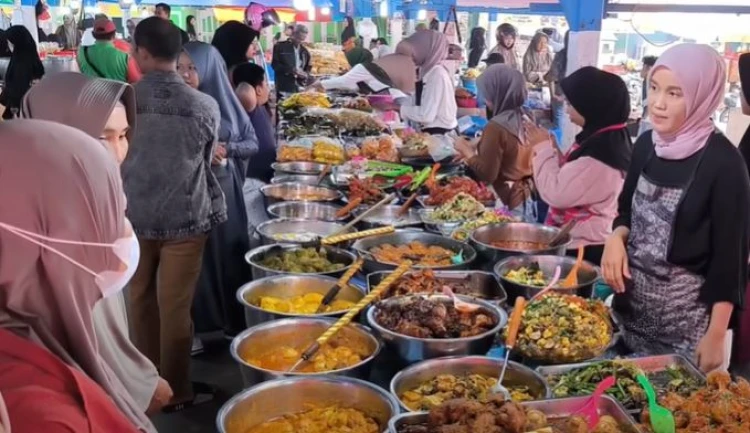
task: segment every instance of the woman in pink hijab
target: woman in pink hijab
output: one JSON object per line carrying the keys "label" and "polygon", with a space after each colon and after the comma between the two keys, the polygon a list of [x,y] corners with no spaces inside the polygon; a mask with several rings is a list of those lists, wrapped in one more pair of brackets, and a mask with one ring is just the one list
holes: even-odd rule
{"label": "woman in pink hijab", "polygon": [[103,301],[117,297],[135,271],[140,251],[131,226],[125,218],[125,200],[118,166],[106,148],[83,132],[67,126],[39,120],[15,120],[0,124],[0,182],[13,182],[14,188],[0,188],[0,202],[7,204],[0,208],[0,391],[8,404],[12,431],[57,432],[156,432],[140,404],[130,395],[124,381],[141,379],[118,376],[112,362],[101,350],[94,310]]}
{"label": "woman in pink hijab", "polygon": [[706,45],[682,44],[669,49],[658,60],[649,78],[648,111],[654,131],[642,135],[637,141],[618,205],[618,215],[613,224],[614,231],[606,243],[602,263],[604,279],[616,290],[615,308],[623,318],[624,342],[630,352],[650,354],[678,353],[691,357],[705,373],[724,366],[729,356],[730,322],[735,307],[741,306],[748,270],[748,233],[750,222],[750,183],[747,170],[738,151],[714,125],[711,117],[723,98],[726,75],[724,61],[715,50]]}

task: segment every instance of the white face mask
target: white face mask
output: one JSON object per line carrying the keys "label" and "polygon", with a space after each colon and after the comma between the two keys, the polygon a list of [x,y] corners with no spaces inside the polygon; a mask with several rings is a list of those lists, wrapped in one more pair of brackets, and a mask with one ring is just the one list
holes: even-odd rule
{"label": "white face mask", "polygon": [[[65,240],[47,237],[36,233],[30,232],[8,224],[0,223],[0,229],[4,229],[61,257],[77,267],[93,276],[98,287],[105,298],[121,291],[133,276],[137,268],[140,256],[139,244],[135,232],[127,237],[119,238],[113,244],[101,243],[93,243]],[[110,248],[113,252],[126,266],[126,270],[111,271],[109,270],[97,273],[47,243],[67,245],[78,245],[94,247]],[[128,227],[131,224],[126,220]]]}

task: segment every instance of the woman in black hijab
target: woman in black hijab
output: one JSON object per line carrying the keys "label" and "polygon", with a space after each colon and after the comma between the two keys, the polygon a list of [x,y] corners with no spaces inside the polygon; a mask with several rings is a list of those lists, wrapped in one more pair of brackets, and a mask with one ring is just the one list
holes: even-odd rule
{"label": "woman in black hijab", "polygon": [[237,21],[228,21],[217,29],[211,43],[220,53],[226,64],[228,70],[239,64],[248,62],[254,55],[254,50],[253,43],[260,34],[247,25]]}
{"label": "woman in black hijab", "polygon": [[[742,101],[742,108],[743,114],[750,116],[750,53],[745,53],[740,56],[739,61],[739,72],[742,91],[741,97]],[[739,149],[744,158],[750,172],[750,126],[739,143]]]}
{"label": "woman in black hijab", "polygon": [[354,21],[351,16],[345,16],[345,26],[341,34],[341,45],[346,48],[347,46],[352,44],[352,39],[356,39],[356,34]]}
{"label": "woman in black hijab", "polygon": [[469,52],[468,67],[471,68],[476,68],[478,65],[486,48],[486,43],[485,36],[486,30],[481,27],[476,27],[472,29],[469,47],[470,53]]}
{"label": "woman in black hijab", "polygon": [[612,225],[617,212],[617,201],[630,165],[633,146],[626,127],[630,111],[630,96],[626,85],[619,76],[591,67],[584,67],[562,80],[560,86],[568,102],[568,112],[572,122],[582,128],[569,152],[561,156],[548,131],[534,126],[527,126],[527,141],[534,149],[533,167],[535,184],[541,197],[550,207],[545,224],[560,227],[574,219],[578,221],[571,233],[573,240],[571,247],[586,247],[584,258],[599,266],[605,243],[612,229]]}
{"label": "woman in black hijab", "polygon": [[5,109],[2,115],[3,119],[11,119],[18,113],[22,99],[34,82],[42,78],[45,72],[37,50],[36,44],[33,37],[25,27],[20,25],[13,25],[5,33],[9,48],[12,52],[10,60],[5,77],[5,84],[0,99],[0,103]]}

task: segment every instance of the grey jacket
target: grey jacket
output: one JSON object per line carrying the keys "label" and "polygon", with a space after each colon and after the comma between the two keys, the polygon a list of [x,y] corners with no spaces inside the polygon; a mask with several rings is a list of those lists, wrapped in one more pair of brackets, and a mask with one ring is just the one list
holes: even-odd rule
{"label": "grey jacket", "polygon": [[185,238],[205,233],[227,219],[225,199],[217,180],[211,169],[211,161],[217,137],[220,115],[218,104],[213,98],[189,87],[176,72],[154,72],[145,75],[134,87],[136,94],[136,127],[128,155],[121,168],[128,205],[127,214],[138,236],[145,239],[166,240]]}

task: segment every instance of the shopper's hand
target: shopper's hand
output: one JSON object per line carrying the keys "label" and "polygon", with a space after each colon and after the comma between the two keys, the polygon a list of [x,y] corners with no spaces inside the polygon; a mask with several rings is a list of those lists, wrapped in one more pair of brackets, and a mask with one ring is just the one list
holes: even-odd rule
{"label": "shopper's hand", "polygon": [[227,152],[225,143],[218,143],[215,152],[215,156],[217,156],[221,159],[225,159],[227,156]]}
{"label": "shopper's hand", "polygon": [[726,348],[725,344],[726,332],[717,332],[709,330],[701,339],[696,350],[696,363],[702,372],[708,373],[721,367],[724,361]]}
{"label": "shopper's hand", "polygon": [[454,147],[458,154],[458,158],[463,161],[466,161],[476,155],[476,144],[469,141],[462,137],[456,137]]}
{"label": "shopper's hand", "polygon": [[150,415],[158,412],[169,403],[173,396],[173,392],[167,381],[160,377],[153,395],[145,414]]}
{"label": "shopper's hand", "polygon": [[625,279],[631,279],[625,242],[624,238],[622,233],[616,230],[606,241],[601,263],[602,271],[605,282],[617,293],[624,293],[625,289]]}
{"label": "shopper's hand", "polygon": [[526,145],[533,147],[549,141],[554,145],[554,141],[549,131],[531,122],[525,121],[523,126],[524,128]]}

